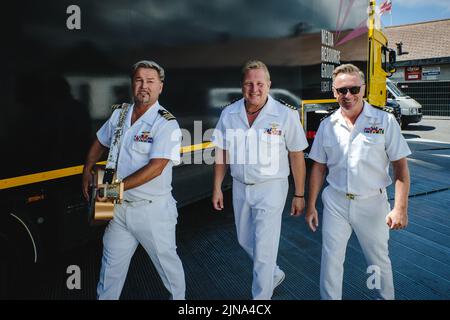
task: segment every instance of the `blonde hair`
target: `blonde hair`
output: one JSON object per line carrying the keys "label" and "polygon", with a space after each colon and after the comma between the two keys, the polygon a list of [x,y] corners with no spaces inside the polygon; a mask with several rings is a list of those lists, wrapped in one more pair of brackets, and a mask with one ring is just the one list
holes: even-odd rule
{"label": "blonde hair", "polygon": [[352,64],[343,64],[334,69],[332,77],[333,81],[334,83],[334,81],[337,76],[338,75],[342,73],[345,74],[358,73],[363,84],[365,83],[365,76],[363,72],[356,66]]}
{"label": "blonde hair", "polygon": [[262,69],[264,72],[268,81],[270,81],[270,74],[267,67],[262,61],[256,60],[248,60],[244,65],[242,69],[242,79],[244,78],[247,71],[254,69]]}

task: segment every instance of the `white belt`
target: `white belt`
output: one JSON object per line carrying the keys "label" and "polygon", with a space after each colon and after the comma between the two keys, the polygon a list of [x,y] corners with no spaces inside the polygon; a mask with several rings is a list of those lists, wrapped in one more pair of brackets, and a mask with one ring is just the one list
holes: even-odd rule
{"label": "white belt", "polygon": [[248,186],[252,186],[256,184],[254,183],[247,183],[240,181],[236,179],[236,181],[240,183],[241,184]]}
{"label": "white belt", "polygon": [[256,183],[249,183],[243,182],[238,179],[234,177],[233,176],[233,180],[237,182],[246,186],[250,186],[259,185],[276,181],[280,181],[285,179],[287,178],[282,178],[270,179]]}
{"label": "white belt", "polygon": [[138,206],[146,204],[150,204],[156,201],[167,199],[173,195],[169,192],[168,194],[162,195],[156,195],[149,197],[152,199],[141,199],[139,198],[126,196],[122,203],[123,205],[128,206],[126,205],[133,206]]}
{"label": "white belt", "polygon": [[357,194],[347,193],[334,189],[337,192],[341,194],[345,195],[346,198],[350,200],[355,200],[364,199],[372,197],[376,195],[383,194],[384,191],[385,193],[385,189],[379,188],[381,189],[376,189],[368,191],[363,194]]}

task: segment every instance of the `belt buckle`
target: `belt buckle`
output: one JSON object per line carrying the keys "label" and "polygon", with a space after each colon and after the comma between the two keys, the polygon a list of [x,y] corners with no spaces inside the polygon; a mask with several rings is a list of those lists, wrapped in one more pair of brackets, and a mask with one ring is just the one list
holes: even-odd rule
{"label": "belt buckle", "polygon": [[354,194],[346,193],[346,198],[350,200],[354,200],[355,199],[355,195]]}

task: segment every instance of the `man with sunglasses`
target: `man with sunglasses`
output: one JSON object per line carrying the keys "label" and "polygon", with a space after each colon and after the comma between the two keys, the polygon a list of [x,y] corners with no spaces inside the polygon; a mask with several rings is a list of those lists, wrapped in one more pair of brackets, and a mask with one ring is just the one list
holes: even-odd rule
{"label": "man with sunglasses", "polygon": [[[389,229],[395,230],[405,228],[408,222],[407,211],[407,203],[410,181],[406,157],[411,153],[409,148],[393,115],[372,106],[363,100],[365,88],[364,75],[355,65],[345,64],[335,68],[333,75],[333,93],[339,104],[340,108],[321,122],[309,156],[314,162],[312,167],[309,188],[309,196],[306,214],[306,221],[312,231],[316,231],[319,224],[318,215],[315,204],[328,168],[327,185],[322,194],[323,205],[322,252],[320,279],[321,299],[342,299],[343,266],[347,244],[352,232],[355,231],[368,265],[367,273],[380,281],[367,281],[368,289],[375,289],[378,297],[384,299],[394,299],[394,289],[391,263],[388,249]],[[391,211],[385,188],[392,183],[388,173],[389,163],[392,163],[395,183],[395,204]]]}

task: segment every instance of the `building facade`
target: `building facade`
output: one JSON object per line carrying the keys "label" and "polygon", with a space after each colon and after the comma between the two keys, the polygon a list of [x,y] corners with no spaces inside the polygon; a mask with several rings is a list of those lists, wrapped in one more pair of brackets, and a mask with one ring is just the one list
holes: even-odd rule
{"label": "building facade", "polygon": [[419,102],[423,107],[422,111],[424,115],[445,116],[450,116],[450,42],[448,39],[448,33],[450,30],[450,19],[434,21],[390,27],[386,28],[385,32],[388,38],[389,46],[397,49],[397,71],[392,75],[391,80],[404,92]]}

